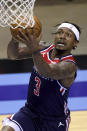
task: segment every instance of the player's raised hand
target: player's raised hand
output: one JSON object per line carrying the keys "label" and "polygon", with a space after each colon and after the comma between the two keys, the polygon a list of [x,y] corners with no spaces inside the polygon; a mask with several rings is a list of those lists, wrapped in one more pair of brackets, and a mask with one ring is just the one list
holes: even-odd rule
{"label": "player's raised hand", "polygon": [[32,36],[29,31],[29,30],[26,29],[26,34],[22,32],[21,28],[20,27],[19,34],[16,36],[20,39],[21,39],[22,42],[26,44],[27,47],[31,49],[32,53],[33,53],[40,50],[39,46],[39,42],[40,42],[42,35],[42,31],[39,36],[40,37],[36,37],[33,27],[32,29],[32,33],[33,31]]}

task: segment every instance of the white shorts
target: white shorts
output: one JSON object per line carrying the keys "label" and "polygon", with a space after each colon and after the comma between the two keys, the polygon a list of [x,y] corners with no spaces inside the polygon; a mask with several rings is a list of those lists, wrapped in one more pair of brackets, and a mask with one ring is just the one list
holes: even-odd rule
{"label": "white shorts", "polygon": [[9,117],[8,117],[3,120],[3,126],[8,126],[12,127],[15,131],[23,131],[23,130],[19,123],[14,120],[12,120],[13,114],[10,119]]}

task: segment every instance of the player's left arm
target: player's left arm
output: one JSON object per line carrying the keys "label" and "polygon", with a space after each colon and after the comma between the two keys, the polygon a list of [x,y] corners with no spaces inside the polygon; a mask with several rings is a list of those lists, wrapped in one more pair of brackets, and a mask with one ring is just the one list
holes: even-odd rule
{"label": "player's left arm", "polygon": [[[14,59],[12,60],[19,59],[23,59],[27,58],[32,57],[32,52],[31,48],[26,47],[28,46],[22,47],[19,46],[19,42],[12,38],[9,43],[7,49],[7,55],[9,59]],[[41,41],[39,42],[40,50],[44,49],[47,45],[47,43],[43,41]]]}

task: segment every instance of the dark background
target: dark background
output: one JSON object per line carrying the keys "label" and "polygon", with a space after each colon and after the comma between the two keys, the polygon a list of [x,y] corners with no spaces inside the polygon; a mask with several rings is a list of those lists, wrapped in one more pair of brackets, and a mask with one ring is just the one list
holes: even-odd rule
{"label": "dark background", "polygon": [[[9,73],[18,73],[31,72],[32,71],[33,63],[32,58],[28,58],[30,59],[16,60],[12,60],[4,59],[0,60],[0,74]],[[87,55],[78,55],[73,57],[75,58],[78,68],[78,69],[82,70],[86,70],[87,68]]]}

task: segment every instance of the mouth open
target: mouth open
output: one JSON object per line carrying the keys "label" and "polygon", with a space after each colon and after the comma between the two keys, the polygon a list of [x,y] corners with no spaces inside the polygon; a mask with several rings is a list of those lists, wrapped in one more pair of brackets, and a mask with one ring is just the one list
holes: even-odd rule
{"label": "mouth open", "polygon": [[65,43],[63,42],[58,42],[56,43],[60,46],[65,46]]}

